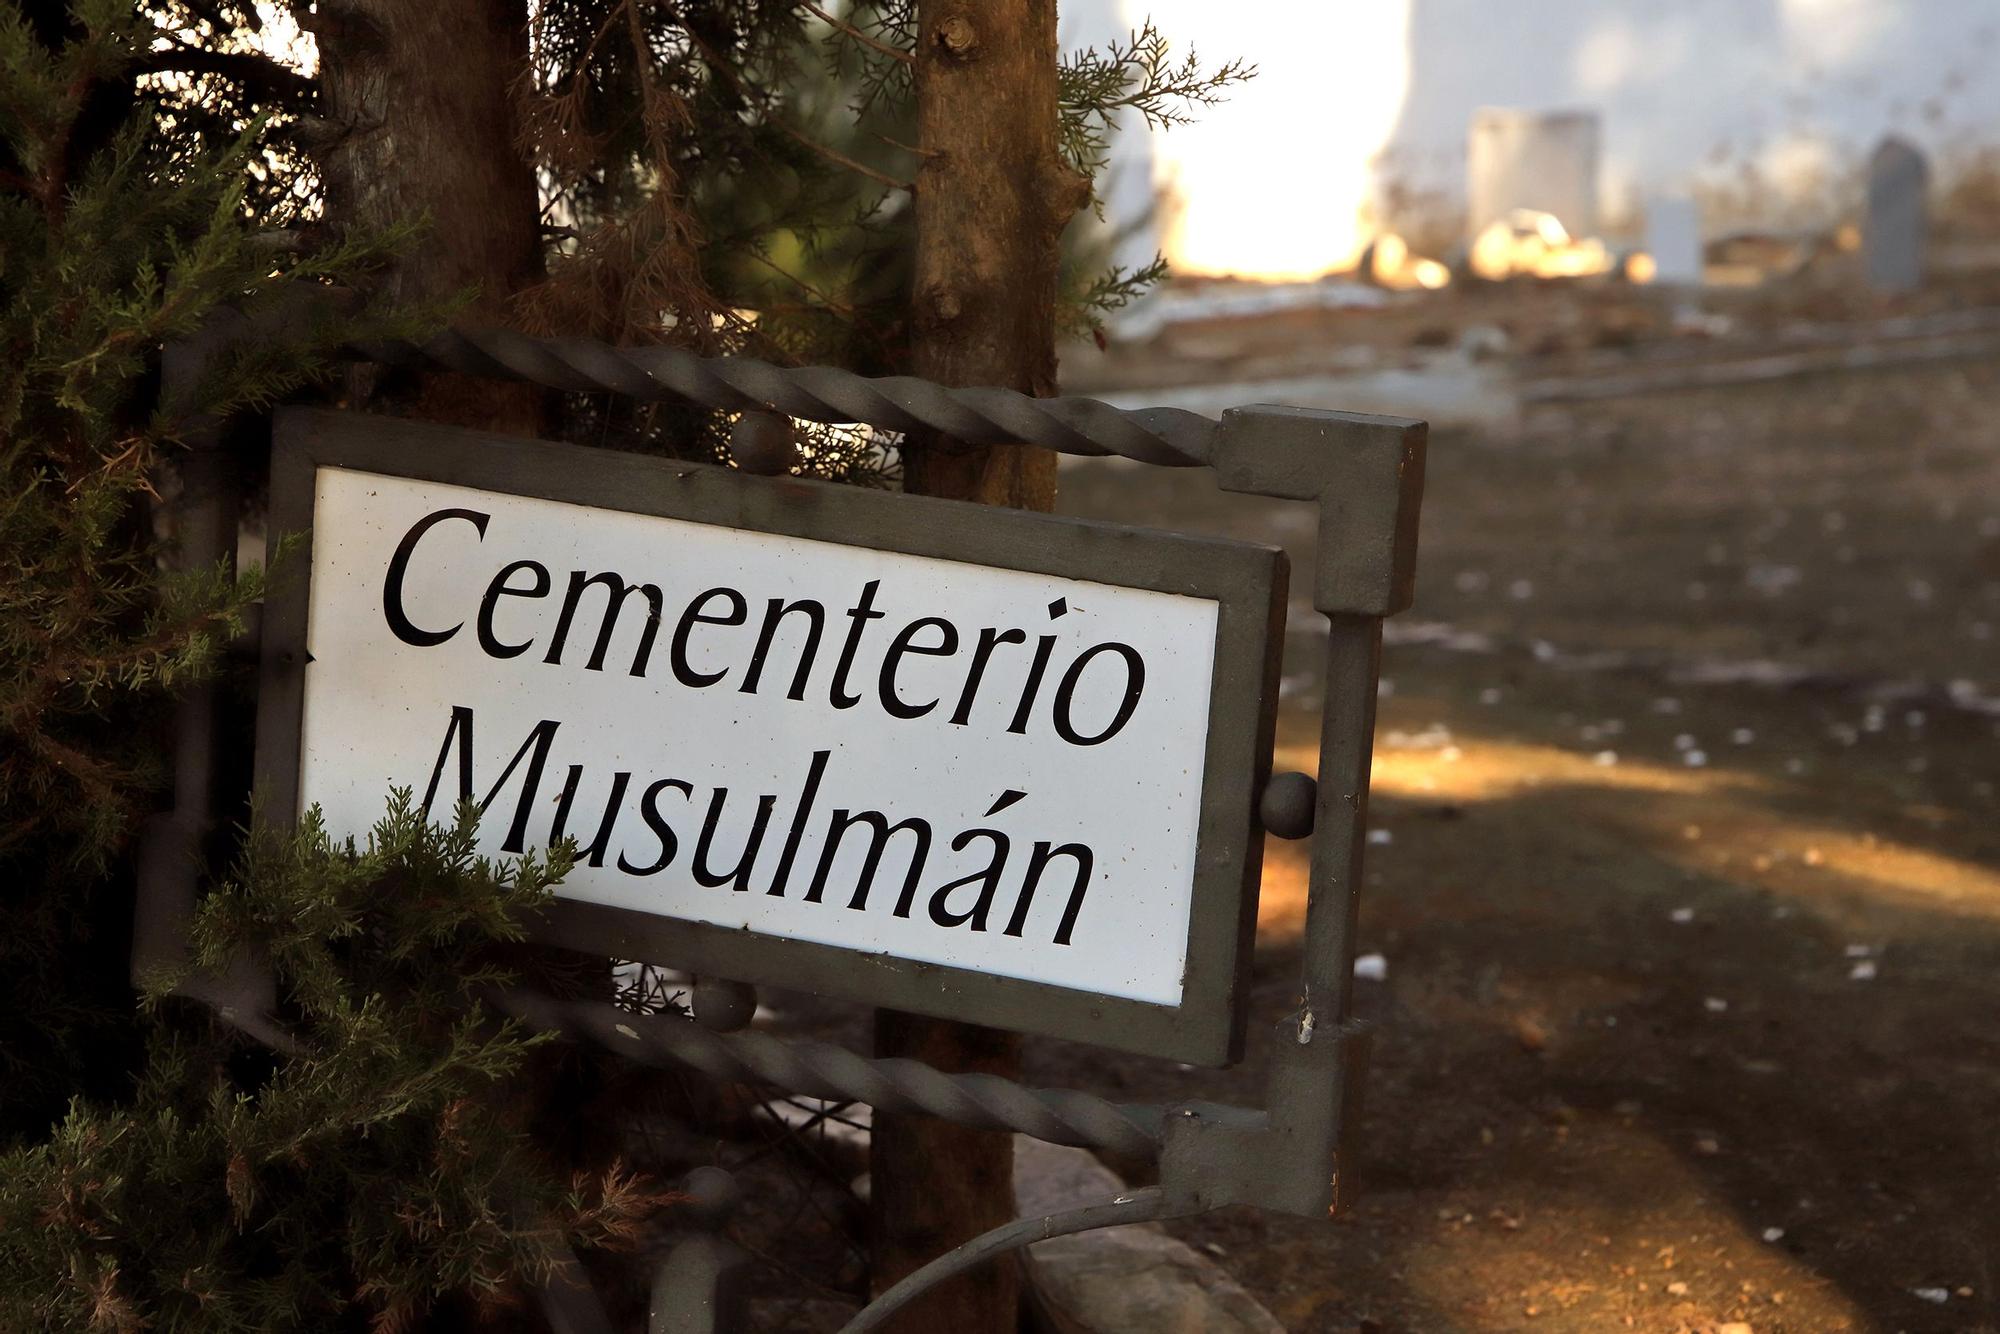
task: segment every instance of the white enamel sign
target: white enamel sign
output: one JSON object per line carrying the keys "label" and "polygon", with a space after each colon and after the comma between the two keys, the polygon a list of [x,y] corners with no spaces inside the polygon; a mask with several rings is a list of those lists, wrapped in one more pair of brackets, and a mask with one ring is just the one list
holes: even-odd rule
{"label": "white enamel sign", "polygon": [[410,786],[438,820],[464,795],[483,804],[482,850],[499,856],[572,836],[583,856],[558,893],[585,902],[1172,1007],[1183,999],[1218,627],[1215,600],[566,503],[340,467],[316,470],[299,778],[300,808],[317,803],[334,832],[362,835],[380,815],[390,785]]}

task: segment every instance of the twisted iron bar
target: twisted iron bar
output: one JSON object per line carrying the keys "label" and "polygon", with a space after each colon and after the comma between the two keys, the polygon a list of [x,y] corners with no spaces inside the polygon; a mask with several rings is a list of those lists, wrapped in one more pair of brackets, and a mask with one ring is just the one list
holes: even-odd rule
{"label": "twisted iron bar", "polygon": [[520,380],[569,392],[610,392],[641,400],[679,398],[721,411],[770,411],[822,423],[861,423],[902,433],[932,431],[968,444],[1023,442],[1082,457],[1119,456],[1162,467],[1208,466],[1218,423],[1197,413],[1169,408],[1126,410],[1085,397],[1036,398],[1004,388],[948,388],[920,378],[903,376],[871,378],[830,367],[783,368],[747,356],[706,358],[671,347],[619,347],[581,338],[537,338],[511,331],[453,329],[419,344],[404,340],[358,343],[351,351],[365,359],[391,364],[427,363],[474,376]]}
{"label": "twisted iron bar", "polygon": [[1145,1160],[1158,1155],[1162,1112],[1156,1107],[1117,1104],[1079,1091],[1032,1089],[994,1075],[949,1075],[908,1059],[869,1060],[832,1044],[776,1038],[754,1032],[716,1033],[682,1017],[638,1015],[601,1002],[560,1001],[544,994],[515,989],[496,994],[494,1004],[529,1027],[582,1037],[647,1064],[684,1064],[718,1079],[769,1085],[813,1097],[864,1102],[883,1111],[927,1114],[974,1128],[1015,1131],[1057,1144],[1106,1149]]}

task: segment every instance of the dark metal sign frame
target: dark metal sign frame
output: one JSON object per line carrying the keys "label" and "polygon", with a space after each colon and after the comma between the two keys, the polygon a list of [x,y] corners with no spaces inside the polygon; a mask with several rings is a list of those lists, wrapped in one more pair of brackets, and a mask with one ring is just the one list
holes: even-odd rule
{"label": "dark metal sign frame", "polygon": [[299,813],[315,493],[320,469],[336,468],[695,523],[1201,598],[1218,604],[1217,644],[1211,670],[1205,754],[1181,1002],[1165,1005],[576,900],[560,900],[539,922],[539,939],[577,950],[1212,1066],[1241,1059],[1248,964],[1263,854],[1255,800],[1268,779],[1288,562],[1276,548],[785,478],[756,477],[725,468],[353,413],[285,408],[274,419],[269,530],[295,544],[298,565],[265,602],[257,742],[257,790],[264,819],[287,822]]}
{"label": "dark metal sign frame", "polygon": [[[1312,606],[1327,619],[1318,776],[1280,775],[1259,794],[1260,833],[1313,838],[1297,1003],[1272,1034],[1263,1106],[1120,1104],[1081,1090],[1030,1088],[995,1076],[950,1074],[907,1060],[871,1060],[838,1046],[745,1030],[755,993],[728,975],[696,978],[692,1015],[640,1015],[606,1002],[566,1000],[514,987],[494,993],[493,1004],[528,1025],[594,1041],[632,1060],[998,1130],[1157,1161],[1159,1183],[1096,1206],[1010,1224],[943,1255],[877,1298],[846,1327],[849,1334],[875,1328],[926,1288],[995,1255],[1051,1236],[1244,1204],[1310,1219],[1335,1214],[1353,1194],[1353,1136],[1369,1034],[1351,1015],[1353,947],[1362,871],[1382,620],[1411,605],[1427,430],[1421,421],[1269,406],[1231,409],[1217,421],[1173,409],[1126,410],[1085,398],[1036,399],[998,388],[952,388],[909,377],[868,378],[830,367],[783,369],[757,360],[489,331],[450,330],[422,344],[387,343],[354,350],[361,358],[527,382],[566,392],[595,392],[943,436],[974,443],[1023,442],[1078,456],[1116,455],[1150,465],[1211,468],[1222,490],[1315,503],[1320,523],[1309,588]],[[149,820],[140,844],[132,967],[136,979],[181,972],[178,989],[268,1046],[291,1051],[268,966],[247,957],[213,973],[187,973],[186,927],[199,893],[201,857],[217,817],[218,691],[203,683],[184,693],[177,711],[173,807]],[[654,1334],[708,1334],[731,1327],[724,1290],[747,1258],[720,1233],[733,1191],[724,1172],[701,1167],[685,1181],[693,1227],[654,1275]],[[196,571],[232,565],[243,486],[217,420],[191,422],[178,499],[165,503],[180,541],[179,567]],[[613,1326],[574,1258],[560,1249],[538,1297],[553,1326],[583,1334],[608,1334]],[[221,321],[165,351],[163,394],[190,397],[208,359],[261,332],[241,319]],[[591,451],[590,468],[619,469],[623,456]]]}

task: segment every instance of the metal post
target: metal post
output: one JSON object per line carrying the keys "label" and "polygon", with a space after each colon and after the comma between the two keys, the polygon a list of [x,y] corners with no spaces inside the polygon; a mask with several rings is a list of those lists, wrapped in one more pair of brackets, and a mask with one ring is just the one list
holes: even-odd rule
{"label": "metal post", "polygon": [[682,1181],[689,1200],[680,1207],[690,1225],[655,1272],[647,1334],[735,1334],[743,1328],[741,1274],[749,1256],[721,1232],[740,1200],[740,1191],[732,1175],[719,1167],[703,1167],[692,1170]]}
{"label": "metal post", "polygon": [[1334,1025],[1346,1019],[1350,1010],[1352,982],[1350,958],[1359,907],[1381,639],[1381,620],[1374,616],[1335,614],[1329,617],[1315,822],[1304,938],[1304,987],[1302,1025]]}

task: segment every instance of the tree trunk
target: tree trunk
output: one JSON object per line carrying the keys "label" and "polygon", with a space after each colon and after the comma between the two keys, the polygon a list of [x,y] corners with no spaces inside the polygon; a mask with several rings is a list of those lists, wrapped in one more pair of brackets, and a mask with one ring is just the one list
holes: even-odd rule
{"label": "tree trunk", "polygon": [[[513,92],[528,70],[527,0],[319,0],[315,11],[294,11],[318,41],[320,98],[324,119],[310,137],[324,182],[328,222],[337,229],[379,230],[419,221],[424,227],[386,277],[387,294],[400,302],[444,308],[471,299],[448,313],[460,324],[505,324],[512,296],[544,276],[537,188],[517,131]],[[430,371],[392,373],[364,365],[349,376],[349,404],[457,426],[535,436],[546,425],[548,394],[536,386]],[[555,1142],[546,1122],[586,1134],[572,1080],[551,1052],[549,1061],[524,1073],[507,1093],[523,1126],[553,1157],[578,1163],[590,1154],[576,1142]],[[446,1303],[423,1322],[430,1331],[477,1330],[487,1334],[548,1329],[545,1292],[533,1300],[489,1310],[465,1299]],[[546,954],[524,945],[506,961],[523,973]]]}
{"label": "tree trunk", "polygon": [[[543,274],[536,185],[519,143],[511,93],[528,68],[527,0],[321,0],[316,12],[298,14],[319,41],[321,101],[325,116],[316,153],[325,183],[328,219],[341,228],[379,229],[419,220],[427,226],[390,274],[389,291],[405,301],[444,303],[471,294],[472,303],[455,317],[463,323],[502,323],[510,297]],[[463,426],[531,433],[541,423],[543,394],[532,386],[504,384],[447,374],[427,374],[389,394],[406,414]]]}
{"label": "tree trunk", "polygon": [[[1055,391],[1054,321],[1061,232],[1089,195],[1089,180],[1062,162],[1058,152],[1056,0],[920,0],[915,82],[921,168],[915,190],[916,246],[912,298],[913,372],[948,385],[1001,385],[1044,396]],[[1011,1137],[918,1117],[877,1114],[872,1144],[873,1286],[879,1292],[928,1261],[1013,1217]],[[912,442],[905,456],[905,486],[913,493],[1042,510],[1053,508],[1056,474],[1053,452],[1023,446],[971,447],[931,438]],[[1019,1077],[1020,1043],[1015,1035],[885,1011],[876,1017],[877,1054],[913,1058],[943,1069]],[[895,1330],[1012,1334],[1017,1324],[1018,1270],[1011,1260],[988,1264],[933,1291],[897,1319]]]}

